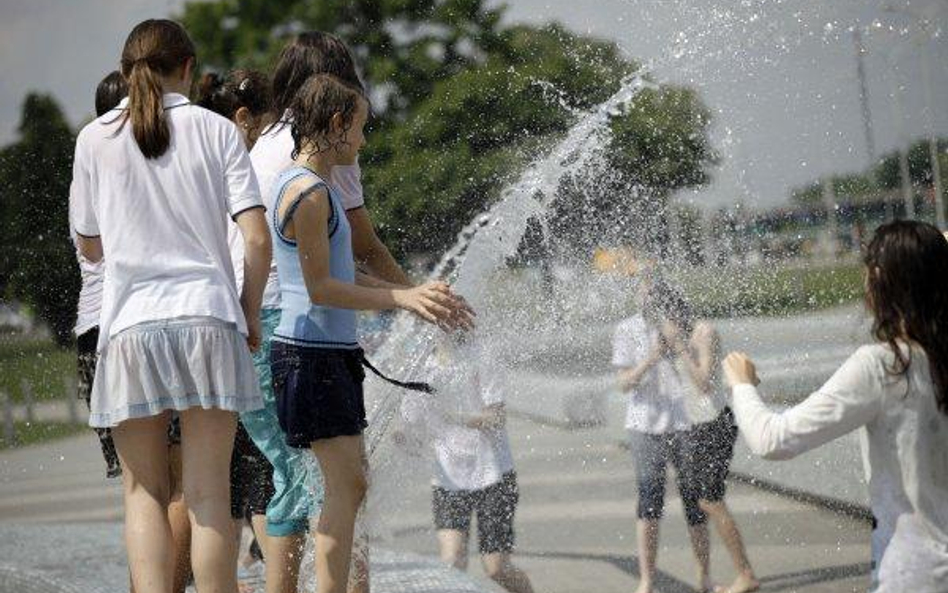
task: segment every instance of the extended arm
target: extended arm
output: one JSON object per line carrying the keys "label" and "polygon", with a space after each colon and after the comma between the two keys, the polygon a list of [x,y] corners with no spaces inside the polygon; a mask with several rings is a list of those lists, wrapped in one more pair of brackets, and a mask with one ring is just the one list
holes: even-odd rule
{"label": "extended arm", "polygon": [[792,458],[846,434],[872,421],[881,411],[882,385],[876,376],[870,358],[859,350],[841,367],[825,385],[802,402],[782,412],[774,412],[763,403],[752,381],[734,381],[734,366],[743,363],[740,358],[752,365],[742,354],[731,354],[725,362],[725,371],[733,389],[732,406],[740,431],[752,452],[767,459],[783,460]]}
{"label": "extended arm", "polygon": [[382,310],[400,308],[410,310],[428,321],[435,323],[453,315],[453,300],[448,287],[443,283],[430,283],[415,289],[402,289],[367,287],[338,280],[330,276],[328,219],[330,215],[330,203],[326,188],[320,188],[303,198],[287,226],[288,234],[292,233],[296,239],[304,278],[311,301],[315,304],[337,308],[361,310]]}

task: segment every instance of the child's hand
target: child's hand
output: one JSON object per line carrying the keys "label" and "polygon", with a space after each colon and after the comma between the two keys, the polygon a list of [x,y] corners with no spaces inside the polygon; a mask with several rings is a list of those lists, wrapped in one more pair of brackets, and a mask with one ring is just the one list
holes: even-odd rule
{"label": "child's hand", "polygon": [[736,385],[743,384],[758,385],[760,382],[757,376],[755,365],[746,354],[739,352],[731,352],[724,360],[722,364],[726,381],[729,387],[733,388]]}
{"label": "child's hand", "polygon": [[248,347],[252,353],[256,353],[260,348],[262,340],[262,335],[261,324],[259,316],[252,316],[246,319],[248,331],[247,340]]}
{"label": "child's hand", "polygon": [[437,281],[423,284],[413,288],[393,291],[393,295],[399,308],[410,311],[429,322],[444,327],[470,329],[474,326],[471,319],[473,313],[465,301],[453,293],[448,285],[443,282]]}

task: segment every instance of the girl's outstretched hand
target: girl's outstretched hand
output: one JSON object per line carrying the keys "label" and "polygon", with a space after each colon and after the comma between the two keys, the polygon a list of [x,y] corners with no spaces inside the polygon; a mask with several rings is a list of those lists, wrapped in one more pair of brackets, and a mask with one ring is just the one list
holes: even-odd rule
{"label": "girl's outstretched hand", "polygon": [[442,327],[468,329],[473,328],[473,311],[462,298],[453,293],[446,283],[439,281],[425,283],[413,288],[392,291],[398,307],[412,312],[429,322]]}
{"label": "girl's outstretched hand", "polygon": [[756,373],[756,369],[754,364],[747,355],[741,352],[732,352],[727,355],[722,364],[726,382],[729,388],[733,388],[735,385],[744,384],[748,384],[756,386],[760,383]]}

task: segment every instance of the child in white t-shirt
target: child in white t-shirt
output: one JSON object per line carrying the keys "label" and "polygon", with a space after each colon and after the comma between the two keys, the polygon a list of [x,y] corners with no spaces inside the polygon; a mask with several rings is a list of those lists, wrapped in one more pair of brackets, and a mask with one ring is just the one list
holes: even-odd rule
{"label": "child in white t-shirt", "polygon": [[510,561],[515,543],[513,522],[520,495],[506,428],[506,414],[502,388],[495,372],[481,374],[479,357],[474,345],[466,343],[463,333],[443,338],[430,362],[431,382],[437,392],[434,396],[409,395],[403,401],[403,412],[416,437],[426,432],[434,449],[433,509],[442,560],[461,570],[466,569],[468,560],[467,548],[472,517],[477,516],[479,550],[485,571],[494,581],[510,591],[521,593],[532,592],[532,587],[527,575]]}

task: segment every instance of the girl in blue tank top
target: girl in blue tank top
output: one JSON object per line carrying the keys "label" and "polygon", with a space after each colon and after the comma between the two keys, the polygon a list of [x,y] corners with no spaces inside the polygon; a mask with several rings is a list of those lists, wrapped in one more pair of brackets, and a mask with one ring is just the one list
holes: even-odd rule
{"label": "girl in blue tank top", "polygon": [[353,164],[364,142],[363,128],[368,115],[368,102],[360,91],[329,75],[314,75],[302,86],[291,106],[295,167],[285,172],[274,186],[274,206],[270,216],[282,303],[281,319],[272,339],[271,364],[279,420],[289,446],[312,449],[319,462],[326,485],[319,531],[314,532],[318,593],[343,593],[347,584],[355,518],[365,494],[366,482],[362,432],[367,427],[362,387],[362,352],[356,340],[356,310],[405,309],[432,323],[449,326],[470,326],[470,309],[442,281],[405,289],[358,272],[353,259],[348,222],[337,195],[325,182],[333,166]]}

